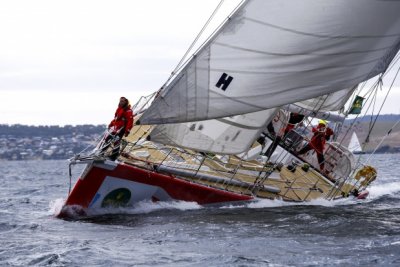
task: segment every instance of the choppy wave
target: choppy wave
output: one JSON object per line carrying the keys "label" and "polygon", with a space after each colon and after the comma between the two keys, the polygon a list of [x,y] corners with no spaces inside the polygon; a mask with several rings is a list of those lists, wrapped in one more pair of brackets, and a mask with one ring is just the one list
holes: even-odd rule
{"label": "choppy wave", "polygon": [[370,185],[372,186],[368,189],[370,192],[369,198],[372,199],[377,199],[383,196],[392,195],[390,196],[396,197],[400,197],[399,192],[400,194],[400,182],[389,182],[391,183],[376,184]]}
{"label": "choppy wave", "polygon": [[[1,162],[0,175],[0,239],[0,266],[79,266],[83,265],[94,266],[153,266],[202,266],[206,263],[212,266],[317,266],[321,265],[352,266],[399,266],[400,232],[400,181],[398,165],[399,157],[380,155],[378,160],[385,172],[369,189],[371,194],[367,200],[343,199],[338,201],[316,200],[306,203],[293,203],[276,200],[263,200],[219,206],[201,206],[195,203],[179,201],[169,202],[142,202],[137,205],[116,210],[100,209],[99,214],[77,220],[60,220],[53,217],[61,210],[68,187],[68,163],[60,161]],[[390,163],[392,168],[384,168]]]}

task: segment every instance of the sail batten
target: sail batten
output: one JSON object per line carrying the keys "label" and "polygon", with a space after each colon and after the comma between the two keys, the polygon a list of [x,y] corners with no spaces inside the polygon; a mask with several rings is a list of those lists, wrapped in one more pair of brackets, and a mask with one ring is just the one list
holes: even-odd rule
{"label": "sail batten", "polygon": [[400,2],[348,0],[327,1],[315,0],[290,1],[276,0],[267,1],[259,0],[249,0],[244,3],[197,54],[193,57],[175,78],[168,84],[141,118],[141,124],[175,123],[215,119],[255,112],[301,101],[337,92],[346,88],[351,88],[385,71],[393,58],[400,48]]}
{"label": "sail batten", "polygon": [[328,53],[318,52],[311,50],[306,50],[294,53],[286,53],[274,51],[265,51],[251,49],[243,47],[236,46],[228,44],[221,43],[215,42],[214,45],[217,45],[223,47],[230,48],[234,50],[250,52],[261,55],[276,56],[282,57],[303,56],[313,55],[318,56],[327,56],[325,57],[334,56],[346,55],[357,54],[370,54],[374,52],[379,52],[386,51],[394,47],[392,45],[368,50],[352,50],[340,52],[336,52]]}
{"label": "sail batten", "polygon": [[213,69],[209,68],[210,72],[218,72],[225,71],[231,73],[252,74],[268,74],[283,75],[297,73],[307,73],[323,69],[329,70],[330,69],[340,69],[351,68],[368,64],[381,62],[380,61],[381,58],[377,59],[374,59],[364,62],[357,63],[353,64],[338,66],[340,65],[329,66],[325,66],[321,68],[317,68],[300,70],[296,70],[290,71],[291,70],[279,71],[264,71],[246,70],[224,69]]}
{"label": "sail batten", "polygon": [[301,35],[311,36],[313,37],[329,39],[355,39],[355,38],[359,39],[380,38],[385,38],[400,37],[400,33],[396,33],[383,35],[354,35],[350,36],[342,35],[328,35],[318,34],[310,32],[305,32],[291,28],[287,28],[264,21],[262,21],[246,17],[243,18],[245,19],[260,24],[270,27],[289,32]]}

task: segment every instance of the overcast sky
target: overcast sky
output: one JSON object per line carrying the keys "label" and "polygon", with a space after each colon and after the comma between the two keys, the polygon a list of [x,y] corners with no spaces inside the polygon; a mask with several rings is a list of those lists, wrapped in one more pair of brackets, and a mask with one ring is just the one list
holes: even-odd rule
{"label": "overcast sky", "polygon": [[[0,2],[0,124],[56,125],[75,124],[106,124],[111,120],[120,96],[125,96],[134,102],[142,95],[147,95],[157,90],[166,80],[219,2],[219,0],[177,0],[81,1],[28,1],[9,0]],[[383,113],[400,113],[400,91],[395,89]],[[226,0],[215,23],[219,23],[241,0]]]}

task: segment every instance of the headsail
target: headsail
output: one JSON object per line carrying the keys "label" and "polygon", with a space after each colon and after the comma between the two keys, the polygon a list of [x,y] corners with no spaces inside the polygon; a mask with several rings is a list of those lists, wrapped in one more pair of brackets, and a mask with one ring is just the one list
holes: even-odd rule
{"label": "headsail", "polygon": [[265,128],[267,123],[275,116],[276,109],[270,109],[257,112],[219,119],[184,123],[157,125],[152,131],[150,135],[151,140],[159,143],[172,145],[196,150],[221,154],[237,154],[245,151],[249,149],[255,139],[260,136],[261,131]]}
{"label": "headsail", "polygon": [[384,71],[399,49],[400,43],[400,1],[346,0],[328,1],[312,0],[294,1],[270,0],[248,0],[242,6],[202,48],[160,94],[141,118],[141,123],[150,124],[171,123],[212,119],[253,112],[313,98],[352,87]]}

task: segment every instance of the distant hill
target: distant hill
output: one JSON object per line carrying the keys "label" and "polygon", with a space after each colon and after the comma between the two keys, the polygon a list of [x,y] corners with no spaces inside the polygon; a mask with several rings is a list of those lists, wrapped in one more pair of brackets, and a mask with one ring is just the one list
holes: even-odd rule
{"label": "distant hill", "polygon": [[[376,121],[374,127],[370,133],[369,138],[369,142],[365,142],[369,132],[371,126],[375,119],[375,116],[365,116],[354,119],[350,119],[346,120],[343,126],[343,133],[339,137],[339,141],[341,137],[344,138],[343,144],[348,145],[352,132],[355,131],[359,137],[360,143],[364,144],[366,151],[373,151],[378,144],[379,144],[396,122],[400,120],[400,114],[387,114],[385,115],[380,115]],[[389,135],[385,139],[377,152],[400,152],[400,123],[394,127]],[[346,135],[346,131],[348,134]]]}
{"label": "distant hill", "polygon": [[82,125],[74,126],[68,125],[63,127],[57,126],[37,126],[15,125],[0,125],[0,160],[17,160],[40,159],[67,159],[87,148],[94,145],[106,128],[106,125]]}
{"label": "distant hill", "polygon": [[[11,125],[0,124],[0,159],[66,159],[81,151],[89,145],[95,143],[104,131],[107,125],[80,125],[74,126],[70,125],[62,126],[30,126],[17,124]],[[400,118],[400,114],[388,114],[379,116],[374,127],[369,136],[369,142],[365,142],[369,132],[370,127],[375,119],[375,116],[367,116],[349,119],[344,122],[341,132],[336,140],[347,147],[353,131],[356,132],[363,147],[365,152],[372,152],[387,134],[388,132]],[[400,153],[400,122],[385,139],[380,146],[376,153]]]}
{"label": "distant hill", "polygon": [[106,128],[106,125],[83,125],[71,126],[73,125],[59,126],[55,125],[49,126],[30,126],[17,124],[11,125],[0,124],[0,136],[12,136],[17,138],[34,137],[57,137],[67,135],[76,135],[78,134],[89,135],[102,133]]}

